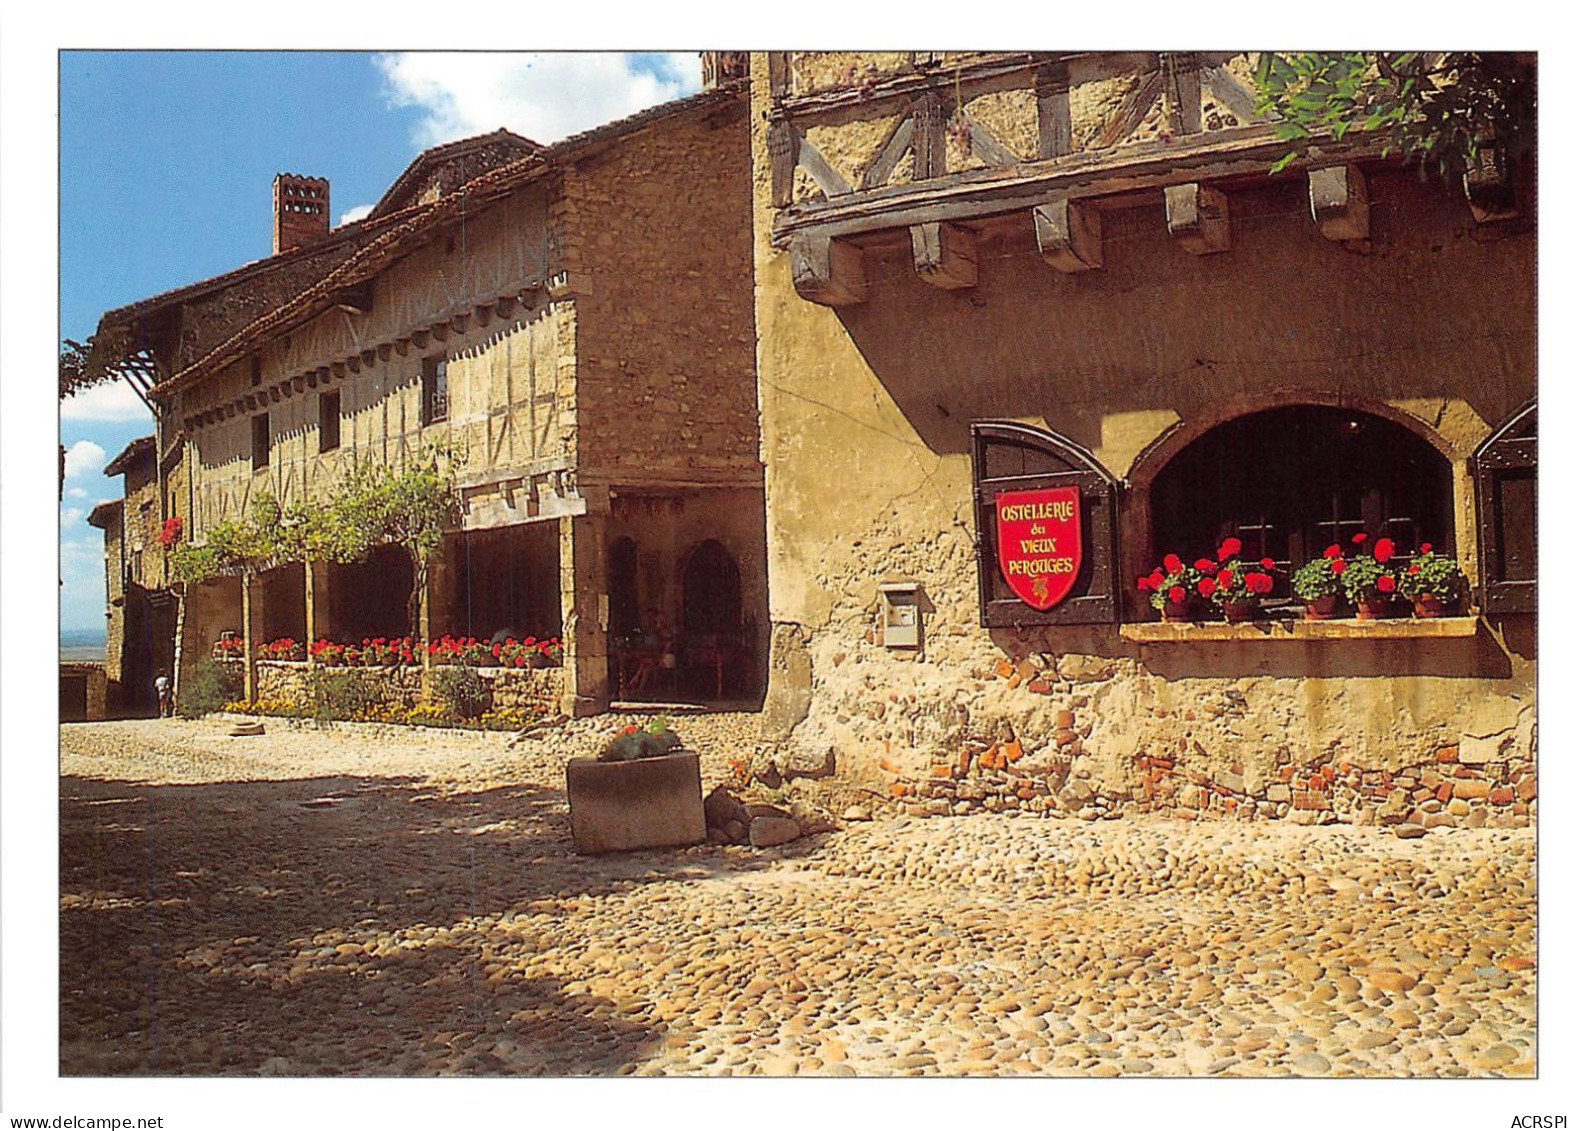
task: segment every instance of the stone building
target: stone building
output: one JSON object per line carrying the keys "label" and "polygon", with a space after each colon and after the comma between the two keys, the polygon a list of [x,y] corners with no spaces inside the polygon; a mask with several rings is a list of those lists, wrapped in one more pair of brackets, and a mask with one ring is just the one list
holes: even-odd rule
{"label": "stone building", "polygon": [[[1528,820],[1535,792],[1534,478],[1536,295],[1532,180],[1490,163],[1459,186],[1406,167],[1371,133],[1284,143],[1256,113],[1248,54],[755,53],[751,66],[758,355],[767,497],[772,653],[766,727],[812,761],[834,749],[849,772],[871,776],[920,814],[1004,807],[1096,817],[1141,808],[1198,816],[1510,825]],[[1466,607],[1445,619],[1302,622],[1288,609],[1252,624],[1161,623],[1134,582],[1171,550],[1193,561],[1230,535],[1277,564],[1273,604],[1290,604],[1286,572],[1359,533],[1456,554],[1472,584]],[[1066,598],[1050,605],[1019,598],[998,562],[999,493],[1077,488],[1078,545]]]}
{"label": "stone building", "polygon": [[[447,539],[424,596],[428,634],[564,636],[566,710],[592,713],[623,693],[741,699],[759,694],[766,657],[763,485],[758,443],[750,243],[749,137],[743,81],[714,66],[719,81],[701,92],[545,147],[504,131],[435,148],[417,157],[364,220],[330,229],[328,182],[283,173],[274,183],[274,255],[228,274],[105,314],[94,340],[96,371],[123,372],[144,385],[157,410],[157,448],[183,469],[163,480],[159,517],[179,516],[193,540],[267,489],[284,504],[322,498],[354,459],[398,463],[431,442],[457,442],[464,450],[462,523]],[[397,549],[383,546],[362,565],[297,564],[270,571],[254,587],[252,637],[353,641],[406,633],[412,570]],[[187,597],[181,651],[207,651],[223,631],[241,629],[240,584],[232,578],[194,587]]]}
{"label": "stone building", "polygon": [[[159,673],[174,673],[177,599],[171,589],[165,554],[159,538],[167,508],[161,505],[160,477],[156,465],[156,439],[152,435],[135,439],[105,465],[104,475],[123,477],[123,497],[96,506],[86,521],[104,532],[104,575],[106,599],[105,709],[112,715],[153,715],[157,707],[153,681]],[[181,479],[177,467],[166,465],[166,492],[173,492]]]}

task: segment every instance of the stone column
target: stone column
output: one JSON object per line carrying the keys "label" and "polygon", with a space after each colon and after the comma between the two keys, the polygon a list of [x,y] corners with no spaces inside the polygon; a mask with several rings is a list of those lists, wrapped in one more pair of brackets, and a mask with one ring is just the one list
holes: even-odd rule
{"label": "stone column", "polygon": [[606,513],[559,518],[560,545],[559,570],[564,649],[564,693],[560,709],[574,718],[606,711],[609,701],[607,628],[608,602],[605,573]]}
{"label": "stone column", "polygon": [[255,652],[262,604],[261,588],[257,585],[258,579],[249,573],[244,573],[241,578],[244,691],[245,702],[254,703],[257,699],[257,660]]}

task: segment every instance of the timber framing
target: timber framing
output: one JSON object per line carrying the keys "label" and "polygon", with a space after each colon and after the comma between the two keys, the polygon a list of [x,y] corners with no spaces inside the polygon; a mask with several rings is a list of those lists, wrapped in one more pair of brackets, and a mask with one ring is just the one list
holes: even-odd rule
{"label": "timber framing", "polygon": [[1040,161],[965,171],[915,183],[852,191],[834,200],[800,204],[782,210],[774,220],[771,238],[775,247],[784,248],[797,236],[837,239],[930,223],[960,223],[1029,210],[1051,198],[1089,200],[1149,189],[1265,177],[1271,165],[1292,151],[1295,170],[1384,160],[1385,140],[1371,135],[1291,142],[1278,139],[1270,125],[1259,124],[1190,135],[1173,142],[1139,142],[1116,149],[1084,151]]}

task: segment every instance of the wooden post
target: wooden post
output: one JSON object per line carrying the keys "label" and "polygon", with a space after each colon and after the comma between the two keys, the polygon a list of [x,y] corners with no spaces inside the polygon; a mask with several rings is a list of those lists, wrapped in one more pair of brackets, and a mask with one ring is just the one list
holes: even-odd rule
{"label": "wooden post", "polygon": [[244,693],[245,700],[248,704],[257,702],[257,664],[254,646],[255,635],[254,626],[253,575],[248,571],[242,573],[241,578]]}
{"label": "wooden post", "polygon": [[576,718],[605,711],[609,702],[609,682],[607,636],[608,601],[605,572],[605,548],[606,516],[600,512],[577,516],[559,518],[560,545],[559,568],[565,680],[561,711]]}
{"label": "wooden post", "polygon": [[1035,88],[1038,132],[1037,157],[1043,160],[1068,154],[1073,147],[1069,103],[1069,78],[1066,64],[1047,64],[1037,71]]}
{"label": "wooden post", "polygon": [[307,560],[303,563],[304,581],[305,635],[304,645],[306,662],[310,666],[314,664],[312,645],[316,638],[317,628],[315,602],[315,563]]}

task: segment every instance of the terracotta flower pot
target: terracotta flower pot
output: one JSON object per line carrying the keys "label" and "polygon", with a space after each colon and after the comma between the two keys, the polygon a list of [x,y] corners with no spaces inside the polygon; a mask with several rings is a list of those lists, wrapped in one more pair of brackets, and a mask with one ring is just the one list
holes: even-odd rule
{"label": "terracotta flower pot", "polygon": [[1391,615],[1393,602],[1390,597],[1378,594],[1372,594],[1360,598],[1355,602],[1357,610],[1357,617],[1361,620],[1368,620],[1381,619]]}
{"label": "terracotta flower pot", "polygon": [[1437,618],[1445,615],[1446,605],[1436,594],[1418,594],[1413,600],[1413,611],[1416,618]]}
{"label": "terracotta flower pot", "polygon": [[1187,600],[1179,602],[1167,601],[1163,604],[1161,612],[1164,621],[1171,622],[1179,622],[1191,620],[1191,602]]}
{"label": "terracotta flower pot", "polygon": [[1321,620],[1334,619],[1336,615],[1338,600],[1337,594],[1326,594],[1305,602],[1305,620]]}
{"label": "terracotta flower pot", "polygon": [[1258,603],[1254,601],[1234,601],[1225,603],[1222,607],[1225,619],[1228,623],[1245,623],[1253,620],[1258,609]]}

